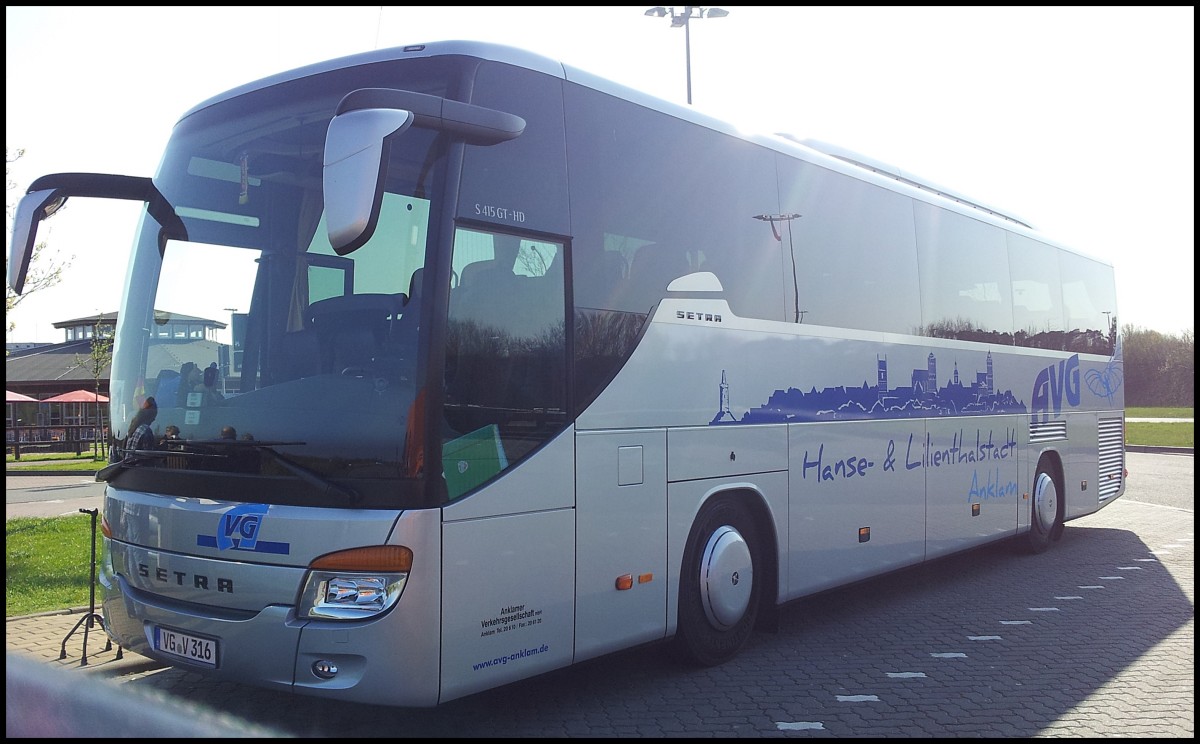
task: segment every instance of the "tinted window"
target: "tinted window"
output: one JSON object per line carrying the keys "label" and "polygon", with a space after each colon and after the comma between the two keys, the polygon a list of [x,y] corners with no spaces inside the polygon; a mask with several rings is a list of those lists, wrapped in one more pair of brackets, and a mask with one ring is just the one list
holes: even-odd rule
{"label": "tinted window", "polygon": [[1004,231],[999,228],[948,210],[939,209],[923,202],[914,201],[924,334],[937,337],[1008,344],[1012,344],[1013,316],[1011,306],[1012,292],[1008,266],[1008,254]]}
{"label": "tinted window", "polygon": [[694,271],[710,271],[718,275],[733,313],[745,317],[783,319],[783,285],[784,249],[772,236],[768,226],[753,216],[778,211],[773,154],[762,148],[593,91],[568,88],[568,151],[574,243],[575,305],[586,308],[646,313],[663,297],[669,280]]}
{"label": "tinted window", "polygon": [[753,217],[779,211],[773,153],[762,148],[595,91],[568,86],[566,93],[568,131],[567,152],[571,191],[575,325],[576,408],[585,407],[633,348],[646,315],[665,294],[670,280],[695,271],[711,271],[719,278],[732,312],[739,316],[781,320],[785,318],[784,286],[785,246],[774,238],[768,225]]}
{"label": "tinted window", "polygon": [[785,246],[793,241],[797,264],[798,308],[805,323],[857,329],[912,333],[920,326],[919,291],[910,200],[901,195],[814,165],[781,159],[780,174],[783,211],[801,215],[780,228]]}
{"label": "tinted window", "polygon": [[1062,290],[1067,336],[1064,350],[1100,354],[1110,354],[1114,352],[1117,324],[1115,290],[1111,268],[1096,261],[1065,251],[1059,251],[1059,262],[1062,279]]}
{"label": "tinted window", "polygon": [[1062,297],[1057,249],[1035,240],[1014,234],[1007,234],[1010,261],[1015,342],[1019,346],[1060,350],[1064,348],[1064,335]]}
{"label": "tinted window", "polygon": [[562,82],[541,74],[492,62],[480,63],[474,82],[471,102],[522,117],[527,124],[523,133],[513,140],[489,146],[467,146],[460,194],[459,217],[496,223],[523,230],[535,230],[562,235],[568,234],[567,184],[564,159]]}
{"label": "tinted window", "polygon": [[566,425],[566,334],[562,244],[517,235],[460,228],[456,230],[453,263],[459,282],[451,291],[446,350],[446,391],[443,453],[445,463],[469,463],[460,471],[451,465],[444,466],[449,497],[456,498],[519,461]]}

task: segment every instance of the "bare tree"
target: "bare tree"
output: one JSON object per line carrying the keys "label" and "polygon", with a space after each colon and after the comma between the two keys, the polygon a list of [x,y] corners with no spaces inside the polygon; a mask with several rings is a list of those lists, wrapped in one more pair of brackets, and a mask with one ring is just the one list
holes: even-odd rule
{"label": "bare tree", "polygon": [[105,407],[100,404],[100,381],[111,364],[113,343],[111,326],[103,324],[103,315],[98,313],[92,335],[89,356],[76,355],[75,364],[88,370],[94,381],[94,391],[96,398],[97,426],[93,442],[93,459],[102,459],[107,457],[107,446],[108,440],[105,434],[104,417]]}

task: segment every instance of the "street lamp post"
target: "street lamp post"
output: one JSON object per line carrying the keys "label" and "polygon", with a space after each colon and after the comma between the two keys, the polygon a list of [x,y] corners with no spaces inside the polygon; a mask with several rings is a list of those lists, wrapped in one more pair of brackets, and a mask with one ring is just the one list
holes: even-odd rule
{"label": "street lamp post", "polygon": [[234,335],[234,331],[235,317],[238,311],[237,307],[227,307],[223,309],[230,313],[230,322],[229,326],[230,334],[230,342],[228,348],[228,355],[222,373],[222,392],[226,393],[225,386],[229,377],[232,373],[240,369],[235,360],[237,338]]}
{"label": "street lamp post", "polygon": [[234,317],[238,311],[238,308],[234,307],[225,307],[224,310],[230,314],[229,332],[230,334],[230,348],[232,349],[234,345],[233,333]]}
{"label": "street lamp post", "polygon": [[777,242],[782,243],[782,235],[776,223],[785,222],[788,228],[789,248],[793,278],[795,321],[798,324],[803,322],[803,317],[809,311],[800,309],[798,291],[798,280],[792,232],[792,221],[801,217],[800,213],[788,213],[784,214],[767,214],[755,215],[753,218],[770,224],[773,236]]}
{"label": "street lamp post", "polygon": [[720,8],[705,8],[697,6],[684,6],[682,12],[677,14],[674,7],[667,8],[660,6],[656,6],[645,11],[645,16],[660,17],[670,16],[672,28],[683,27],[685,31],[686,74],[687,84],[687,104],[692,104],[692,91],[690,61],[690,19],[695,18],[720,18],[728,15],[728,11]]}

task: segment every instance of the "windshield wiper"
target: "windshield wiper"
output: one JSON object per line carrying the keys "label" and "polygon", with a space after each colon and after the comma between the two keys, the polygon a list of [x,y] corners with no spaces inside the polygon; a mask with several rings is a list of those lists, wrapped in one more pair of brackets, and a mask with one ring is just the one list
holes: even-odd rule
{"label": "windshield wiper", "polygon": [[[238,445],[255,447],[259,451],[266,454],[274,461],[325,495],[331,495],[342,499],[351,504],[358,503],[362,497],[357,492],[342,486],[319,474],[291,460],[280,453],[269,444],[250,441],[238,441]],[[283,444],[303,444],[303,442],[288,442]]]}
{"label": "windshield wiper", "polygon": [[[307,444],[301,441],[208,440],[175,440],[171,446],[228,449],[253,449],[265,454],[273,461],[324,495],[332,496],[353,504],[361,500],[361,495],[293,461],[276,450],[277,446]],[[140,462],[174,456],[193,458],[229,458],[227,454],[216,454],[190,449],[179,448],[166,450],[130,450],[125,458],[98,471],[95,477],[97,481],[110,481],[124,469]]]}
{"label": "windshield wiper", "polygon": [[95,481],[108,482],[126,468],[137,462],[148,459],[146,451],[129,451],[124,458],[108,465],[98,471],[95,475]]}
{"label": "windshield wiper", "polygon": [[141,462],[154,459],[161,459],[171,456],[182,456],[194,458],[215,458],[224,459],[229,456],[181,450],[127,450],[124,458],[108,465],[97,472],[95,476],[96,481],[110,482],[114,478],[123,470]]}

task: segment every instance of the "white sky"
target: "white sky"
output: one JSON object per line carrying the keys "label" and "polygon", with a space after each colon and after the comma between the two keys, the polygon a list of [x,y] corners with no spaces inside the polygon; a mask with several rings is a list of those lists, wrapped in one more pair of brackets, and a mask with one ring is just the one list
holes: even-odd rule
{"label": "white sky", "polygon": [[[730,15],[691,23],[691,64],[694,107],[748,127],[822,139],[893,165],[1027,220],[1049,237],[1116,265],[1119,323],[1172,334],[1194,330],[1194,7],[1122,8],[780,8],[725,6]],[[686,102],[685,32],[643,12],[651,6],[517,7],[97,7],[7,7],[6,12],[6,148],[27,151],[9,170],[11,205],[38,175],[74,171],[153,176],[173,123],[193,105],[232,87],[303,65],[376,48],[447,39],[480,39],[522,47],[680,104]],[[116,309],[136,221],[136,206],[77,198],[39,234],[61,258],[75,257],[61,285],[29,296],[10,317],[17,324],[8,341],[62,341],[52,322]]]}

